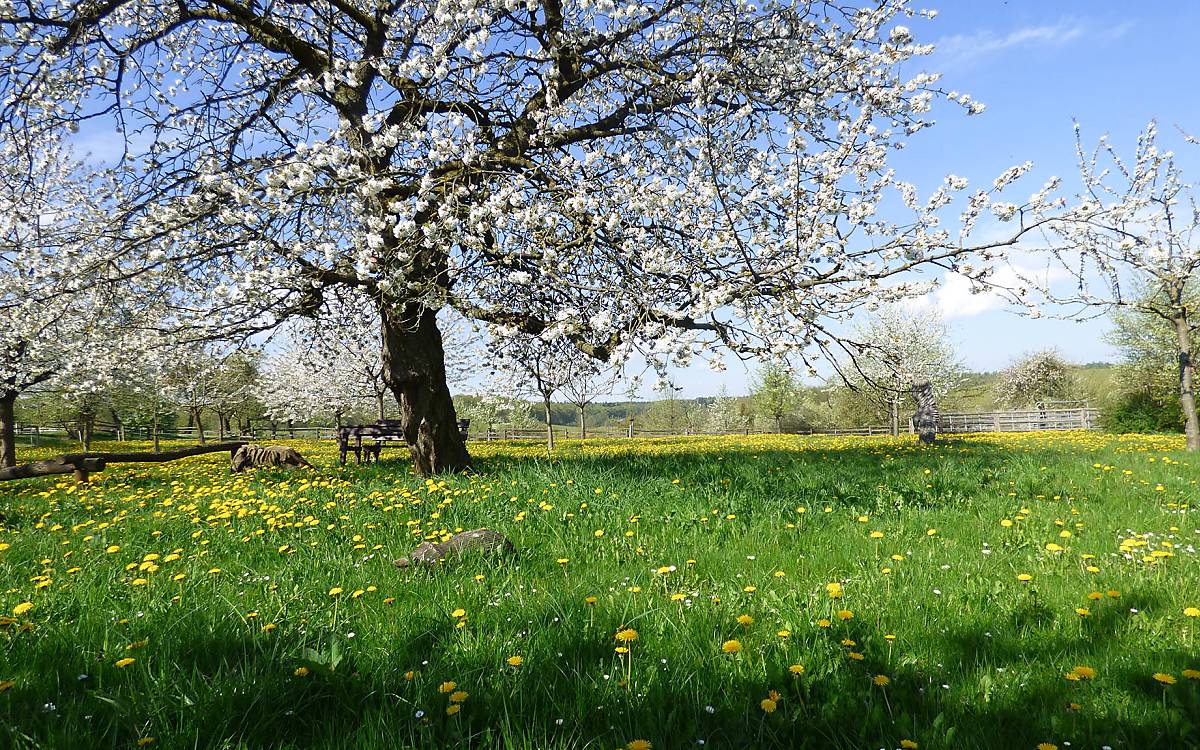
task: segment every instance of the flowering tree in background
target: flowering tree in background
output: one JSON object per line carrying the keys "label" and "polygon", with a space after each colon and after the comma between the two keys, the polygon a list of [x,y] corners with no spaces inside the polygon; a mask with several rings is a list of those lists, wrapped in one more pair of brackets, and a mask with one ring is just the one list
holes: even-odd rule
{"label": "flowering tree in background", "polygon": [[866,324],[859,327],[856,337],[860,349],[853,362],[840,368],[851,387],[865,394],[872,400],[887,406],[890,412],[892,435],[899,434],[899,408],[902,400],[915,383],[928,381],[932,386],[935,399],[941,400],[964,381],[964,367],[955,354],[946,325],[935,310],[907,311],[896,305],[882,307]]}
{"label": "flowering tree in background", "polygon": [[526,394],[537,397],[542,404],[548,449],[553,450],[554,446],[551,401],[567,384],[599,372],[600,364],[586,357],[565,339],[546,340],[536,336],[522,335],[510,335],[497,338],[488,350],[498,383],[507,383],[506,391],[512,394]]}
{"label": "flowering tree in background", "polygon": [[[1188,451],[1200,451],[1200,428],[1195,399],[1195,366],[1191,354],[1200,317],[1195,314],[1192,295],[1200,268],[1200,211],[1192,185],[1185,182],[1171,152],[1160,150],[1156,142],[1157,128],[1152,122],[1139,138],[1131,161],[1123,158],[1105,136],[1091,152],[1085,148],[1077,126],[1077,147],[1083,185],[1075,215],[1053,224],[1055,244],[1048,254],[1053,272],[1023,280],[1050,302],[1067,306],[1072,317],[1083,319],[1125,308],[1162,321],[1170,330],[1177,369],[1176,383],[1183,414]],[[1070,280],[1070,284],[1054,283],[1062,275]]]}
{"label": "flowering tree in background", "polygon": [[[978,113],[980,104],[940,87],[937,74],[900,75],[933,47],[919,44],[907,24],[918,15],[904,0],[884,0],[861,10],[813,0],[751,4],[743,0],[584,3],[414,0],[397,6],[364,0],[106,2],[101,4],[44,0],[3,9],[2,125],[20,130],[107,117],[127,139],[122,175],[133,197],[121,213],[123,248],[91,259],[106,273],[139,279],[141,293],[176,301],[179,323],[221,332],[262,330],[319,308],[325,292],[344,285],[363,290],[380,312],[384,369],[419,473],[463,469],[470,461],[455,424],[437,315],[443,307],[500,330],[564,341],[601,361],[614,362],[636,350],[661,361],[720,346],[745,357],[794,351],[807,358],[837,350],[839,337],[829,324],[871,299],[895,299],[923,289],[910,274],[928,266],[981,278],[996,255],[1038,225],[1054,202],[1045,189],[1020,204],[999,201],[997,193],[1029,168],[1022,164],[963,199],[960,231],[945,229],[941,218],[968,184],[954,175],[924,199],[888,167],[888,154],[933,122],[926,115],[939,99]],[[987,210],[1022,220],[1008,237],[973,243],[976,220]],[[878,209],[895,195],[906,208],[897,219],[884,218]]]}
{"label": "flowering tree in background", "polygon": [[103,207],[110,194],[97,176],[83,172],[53,131],[36,138],[28,133],[16,133],[0,142],[0,466],[12,466],[16,463],[14,405],[18,396],[35,388],[68,390],[75,396],[92,398],[103,386],[112,367],[116,334],[106,313],[110,302],[107,288],[81,286],[77,261],[86,248],[95,247],[104,224]]}
{"label": "flowering tree in background", "polygon": [[773,421],[776,433],[783,433],[783,419],[798,406],[800,397],[799,391],[792,368],[786,361],[777,359],[763,364],[754,377],[750,387],[752,399],[756,412]]}
{"label": "flowering tree in background", "polygon": [[722,433],[737,431],[743,427],[744,423],[741,406],[738,399],[729,396],[726,386],[722,384],[719,389],[715,399],[707,408],[707,427],[715,432]]}
{"label": "flowering tree in background", "polygon": [[1048,400],[1061,400],[1071,398],[1077,389],[1070,365],[1056,350],[1049,349],[1025,355],[1018,359],[1001,373],[995,388],[996,401],[1000,404],[1014,408],[1023,408],[1037,405]]}

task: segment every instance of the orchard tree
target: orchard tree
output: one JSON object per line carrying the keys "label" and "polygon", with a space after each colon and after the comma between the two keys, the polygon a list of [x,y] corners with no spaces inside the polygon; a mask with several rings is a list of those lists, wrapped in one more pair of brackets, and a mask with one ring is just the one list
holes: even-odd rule
{"label": "orchard tree", "polygon": [[571,347],[567,376],[559,391],[565,400],[577,408],[579,421],[579,438],[587,438],[586,408],[599,397],[613,392],[620,376],[620,371],[581,353],[578,349]]}
{"label": "orchard tree", "polygon": [[737,431],[742,427],[743,423],[739,400],[730,396],[726,386],[722,383],[714,400],[707,408],[707,427],[715,432],[722,433]]}
{"label": "orchard tree", "polygon": [[[1169,351],[1176,364],[1176,387],[1184,417],[1187,450],[1200,451],[1200,427],[1195,396],[1196,373],[1192,353],[1199,320],[1191,292],[1200,276],[1200,209],[1193,186],[1185,181],[1171,151],[1161,151],[1156,142],[1157,128],[1152,122],[1139,137],[1131,160],[1123,157],[1105,136],[1092,151],[1085,148],[1076,126],[1082,189],[1074,217],[1052,224],[1057,241],[1048,253],[1056,273],[1024,280],[1052,303],[1068,307],[1070,317],[1085,319],[1123,308],[1163,321],[1174,337]],[[1055,283],[1059,277],[1066,277],[1070,283]]]}
{"label": "orchard tree", "polygon": [[869,399],[888,408],[890,414],[892,435],[898,435],[900,403],[910,393],[913,384],[927,381],[931,383],[935,397],[939,402],[964,380],[964,368],[956,356],[945,324],[939,314],[932,310],[907,311],[895,304],[880,309],[871,320],[858,329],[856,339],[859,346],[853,363],[839,368],[852,388],[864,394]]}
{"label": "orchard tree", "polygon": [[[744,358],[794,351],[807,358],[837,349],[838,333],[827,324],[870,299],[894,299],[924,290],[909,274],[932,265],[980,279],[999,253],[1042,224],[1053,204],[1048,186],[1020,205],[999,200],[999,192],[1029,168],[1021,164],[967,196],[967,181],[952,175],[926,198],[894,174],[887,157],[933,120],[927,115],[939,100],[975,114],[984,107],[940,86],[937,73],[908,74],[933,47],[917,42],[909,24],[932,14],[889,0],[858,9],[817,0],[667,0],[651,4],[621,0],[564,4],[559,0],[296,0],[282,4],[250,1],[29,0],[1,11],[0,116],[10,129],[79,124],[113,128],[126,137],[121,173],[132,197],[121,213],[123,248],[91,259],[142,285],[140,293],[178,302],[179,324],[246,334],[318,308],[325,293],[341,285],[362,289],[379,309],[385,376],[397,400],[417,473],[465,469],[470,460],[456,427],[437,316],[442,308],[519,335],[563,340],[601,361],[614,362],[636,351],[661,361],[721,346]],[[1008,237],[972,240],[976,220],[988,210],[1023,219]],[[945,214],[962,196],[960,231],[945,228]],[[887,219],[878,210],[896,195],[905,208]]]}
{"label": "orchard tree", "polygon": [[1049,400],[1061,400],[1070,398],[1078,391],[1071,365],[1053,348],[1024,355],[1000,373],[995,392],[997,402],[1008,407],[1019,408],[1034,406]]}
{"label": "orchard tree", "polygon": [[757,412],[763,416],[773,421],[777,433],[783,433],[783,419],[798,406],[800,395],[792,369],[786,361],[777,359],[764,363],[750,383],[751,399]]}
{"label": "orchard tree", "polygon": [[83,249],[101,244],[97,237],[103,225],[103,208],[112,194],[97,174],[84,172],[52,130],[35,136],[31,133],[14,133],[0,140],[0,466],[14,466],[16,461],[14,405],[18,396],[33,389],[63,388],[69,380],[76,395],[101,388],[105,361],[110,361],[117,332],[106,328],[110,300],[107,288],[80,286],[86,264],[79,261]]}
{"label": "orchard tree", "polygon": [[525,393],[538,398],[542,406],[547,436],[547,448],[553,451],[554,445],[551,400],[568,383],[578,378],[582,367],[597,367],[593,363],[585,361],[579,350],[562,338],[549,340],[527,335],[511,335],[495,339],[490,349],[490,357],[499,382],[508,384],[507,390],[514,394]]}

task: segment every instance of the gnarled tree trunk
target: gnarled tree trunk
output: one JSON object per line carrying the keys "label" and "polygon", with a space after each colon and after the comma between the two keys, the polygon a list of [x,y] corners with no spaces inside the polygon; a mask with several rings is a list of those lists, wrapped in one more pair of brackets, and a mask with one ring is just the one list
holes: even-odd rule
{"label": "gnarled tree trunk", "polygon": [[16,467],[15,446],[15,427],[14,406],[17,393],[9,391],[0,393],[0,467]]}
{"label": "gnarled tree trunk", "polygon": [[1179,381],[1180,401],[1185,421],[1186,447],[1188,451],[1200,451],[1200,424],[1198,420],[1194,389],[1195,385],[1195,366],[1191,358],[1191,342],[1190,328],[1185,315],[1178,314],[1173,321],[1178,342]]}
{"label": "gnarled tree trunk", "polygon": [[409,304],[400,309],[385,309],[381,310],[384,371],[385,380],[398,402],[403,433],[410,450],[416,472],[421,476],[466,470],[472,463],[458,428],[456,414],[447,382],[442,337],[436,321],[436,311],[416,304]]}

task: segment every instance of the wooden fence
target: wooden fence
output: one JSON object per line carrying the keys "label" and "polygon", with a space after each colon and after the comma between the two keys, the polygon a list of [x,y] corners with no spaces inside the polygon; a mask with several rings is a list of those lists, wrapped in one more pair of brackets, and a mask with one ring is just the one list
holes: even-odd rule
{"label": "wooden fence", "polygon": [[1099,411],[1094,408],[1079,408],[988,412],[980,413],[942,413],[939,425],[939,432],[948,433],[989,432],[1025,432],[1043,430],[1086,430],[1097,429],[1099,425]]}
{"label": "wooden fence", "polygon": [[[982,412],[971,413],[949,412],[940,415],[939,433],[1000,432],[1024,432],[1042,430],[1091,430],[1099,427],[1099,412],[1096,408],[1079,408]],[[737,435],[768,434],[767,430],[739,430],[727,432],[682,429],[670,430],[643,430],[635,425],[589,428],[586,435],[591,438],[644,437],[672,437],[723,434]],[[224,438],[237,440],[334,439],[334,429],[330,427],[309,427],[281,428],[275,431],[259,427],[250,434],[226,434]],[[496,427],[492,429],[472,429],[468,438],[479,441],[545,440],[545,428],[526,428]],[[20,438],[35,446],[41,437],[61,441],[69,437],[67,431],[60,427],[21,426],[17,431]],[[798,434],[855,435],[886,435],[891,431],[886,425],[821,429],[805,431]],[[161,432],[160,439],[195,440],[199,438],[195,428],[178,428]],[[571,426],[555,425],[555,438],[578,438],[578,428]],[[149,432],[141,429],[125,429],[120,437],[133,440],[150,440]],[[211,440],[218,440],[217,431],[205,430],[205,436]],[[96,429],[97,437],[108,430]],[[905,429],[912,432],[911,423]]]}

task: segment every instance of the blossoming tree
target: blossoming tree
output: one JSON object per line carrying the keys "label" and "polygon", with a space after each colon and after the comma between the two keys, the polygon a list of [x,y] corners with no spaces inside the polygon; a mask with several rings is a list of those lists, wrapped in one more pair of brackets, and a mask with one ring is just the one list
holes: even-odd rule
{"label": "blossoming tree", "polygon": [[1158,148],[1156,125],[1152,122],[1139,137],[1131,160],[1122,156],[1105,136],[1093,150],[1086,149],[1076,127],[1081,183],[1078,205],[1052,223],[1047,271],[1039,275],[1025,274],[1022,282],[1075,319],[1084,319],[1123,309],[1140,313],[1162,322],[1170,331],[1177,363],[1177,384],[1189,452],[1200,450],[1200,428],[1195,395],[1195,364],[1192,359],[1193,340],[1200,323],[1193,306],[1193,291],[1200,276],[1200,212],[1193,186],[1186,182],[1172,152]]}
{"label": "blossoming tree", "polygon": [[[970,97],[940,88],[937,74],[901,75],[929,51],[907,26],[918,15],[905,0],[882,0],[862,10],[814,0],[533,1],[501,0],[296,0],[286,3],[221,0],[66,2],[34,0],[0,10],[4,46],[0,93],[7,122],[62,124],[107,117],[126,137],[125,177],[135,198],[123,213],[125,249],[116,259],[151,289],[171,289],[181,322],[215,328],[265,329],[319,306],[322,295],[336,286],[356,286],[377,304],[386,379],[398,402],[418,473],[466,468],[470,459],[456,429],[437,315],[446,306],[475,321],[532,336],[565,340],[592,357],[610,362],[634,351],[664,358],[717,344],[742,356],[825,351],[837,335],[827,324],[871,296],[888,299],[914,292],[911,272],[934,265],[972,276],[1038,222],[1023,223],[1004,239],[974,243],[971,230],[989,207],[1006,215],[1049,201],[1044,190],[1021,204],[997,201],[996,193],[1028,168],[1018,166],[964,199],[959,232],[941,226],[942,215],[967,186],[955,176],[924,198],[891,171],[887,155],[925,127],[935,99],[980,112]],[[904,208],[885,217],[880,204],[893,201]]]}
{"label": "blossoming tree", "polygon": [[906,310],[893,305],[883,307],[870,319],[858,327],[855,336],[854,357],[839,367],[839,374],[853,387],[869,399],[889,408],[891,434],[898,435],[900,427],[900,403],[915,383],[930,382],[936,400],[940,401],[964,381],[963,367],[954,351],[946,325],[939,314],[932,310]]}
{"label": "blossoming tree", "polygon": [[94,246],[104,224],[100,214],[110,193],[95,174],[85,172],[53,131],[36,138],[29,133],[13,131],[0,140],[0,467],[16,465],[14,407],[17,397],[35,388],[53,388],[79,396],[95,394],[107,381],[120,348],[112,346],[115,337],[106,288],[79,284],[79,258],[85,247]]}

